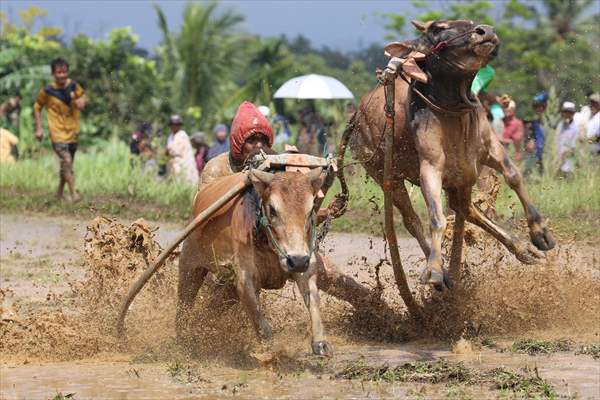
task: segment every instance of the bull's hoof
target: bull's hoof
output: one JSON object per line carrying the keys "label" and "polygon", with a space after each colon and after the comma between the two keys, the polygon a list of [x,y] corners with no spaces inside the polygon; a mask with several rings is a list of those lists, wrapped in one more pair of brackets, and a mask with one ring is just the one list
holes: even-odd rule
{"label": "bull's hoof", "polygon": [[514,250],[512,252],[520,262],[530,265],[539,263],[545,259],[544,253],[538,250],[535,246],[530,243],[523,241],[517,240]]}
{"label": "bull's hoof", "polygon": [[443,290],[444,277],[442,272],[435,269],[429,268],[431,267],[426,267],[423,271],[420,277],[420,283],[425,284],[429,284],[433,286],[438,290]]}
{"label": "bull's hoof", "polygon": [[315,342],[312,342],[311,346],[314,355],[326,357],[331,357],[333,353],[332,349],[330,347],[326,341],[319,341]]}
{"label": "bull's hoof", "polygon": [[552,234],[548,229],[549,228],[544,227],[540,233],[540,231],[536,232],[531,232],[530,237],[531,237],[531,241],[539,250],[546,251],[550,250],[554,248],[556,243],[554,238]]}

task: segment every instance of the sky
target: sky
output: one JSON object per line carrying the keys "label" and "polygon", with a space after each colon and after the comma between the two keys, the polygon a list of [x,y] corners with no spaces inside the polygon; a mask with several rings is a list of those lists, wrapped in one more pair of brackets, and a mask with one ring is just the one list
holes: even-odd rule
{"label": "sky", "polygon": [[[246,20],[241,27],[242,31],[259,34],[263,36],[278,36],[285,33],[290,39],[301,33],[307,37],[318,47],[324,46],[343,51],[357,50],[374,42],[383,42],[385,31],[383,14],[392,12],[411,16],[417,14],[410,0],[320,0],[303,0],[299,1],[285,0],[223,0],[220,5],[237,9],[245,16]],[[170,28],[177,31],[182,21],[182,15],[186,2],[178,0],[158,0],[154,1],[142,0],[87,0],[83,1],[67,0],[42,0],[32,1],[0,0],[0,7],[12,21],[18,20],[18,12],[32,5],[36,5],[48,11],[43,24],[62,28],[68,38],[78,33],[84,33],[95,39],[102,39],[114,27],[130,26],[140,39],[140,46],[150,50],[160,42],[161,35],[157,25],[157,18],[153,6],[154,2],[160,5],[166,14]]]}

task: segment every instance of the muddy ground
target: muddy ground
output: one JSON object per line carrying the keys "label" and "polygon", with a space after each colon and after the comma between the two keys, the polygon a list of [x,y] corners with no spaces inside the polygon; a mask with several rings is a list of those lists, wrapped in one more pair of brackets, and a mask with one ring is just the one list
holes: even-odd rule
{"label": "muddy ground", "polygon": [[335,356],[325,359],[310,356],[307,316],[296,290],[289,283],[284,290],[265,292],[261,298],[276,334],[273,344],[258,343],[239,305],[222,302],[222,288],[213,284],[203,288],[196,306],[194,333],[185,346],[174,341],[176,259],[170,260],[162,274],[152,280],[132,306],[128,320],[127,342],[113,336],[116,309],[130,282],[145,268],[144,254],[152,258],[160,250],[153,237],[164,246],[181,227],[164,223],[155,231],[159,224],[99,219],[92,222],[59,217],[0,214],[0,298],[2,302],[0,328],[0,399],[49,399],[69,396],[75,399],[129,399],[311,398],[600,398],[600,249],[592,243],[572,243],[563,239],[541,264],[527,267],[477,230],[469,237],[462,278],[453,290],[440,295],[414,283],[425,262],[414,239],[401,239],[402,258],[415,295],[423,308],[423,318],[420,322],[406,316],[385,257],[383,241],[375,236],[330,233],[322,249],[342,270],[380,294],[391,309],[382,311],[374,306],[360,312],[324,293],[321,310]]}

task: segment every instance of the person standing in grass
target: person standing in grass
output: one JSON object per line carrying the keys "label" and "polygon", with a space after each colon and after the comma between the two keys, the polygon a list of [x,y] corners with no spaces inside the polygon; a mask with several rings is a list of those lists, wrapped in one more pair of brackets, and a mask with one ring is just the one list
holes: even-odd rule
{"label": "person standing in grass", "polygon": [[560,160],[560,166],[557,175],[560,177],[568,177],[572,176],[576,163],[575,153],[578,136],[579,136],[577,124],[574,119],[575,111],[575,103],[568,101],[563,103],[561,110],[562,119],[557,126],[557,154]]}
{"label": "person standing in grass", "polygon": [[227,136],[228,134],[228,129],[226,125],[222,124],[219,124],[214,127],[213,132],[215,136],[215,140],[210,147],[207,154],[207,161],[215,158],[221,154],[228,152],[230,144]]}
{"label": "person standing in grass", "polygon": [[167,140],[167,155],[169,156],[168,169],[169,173],[177,179],[188,183],[193,186],[197,185],[198,181],[198,174],[192,145],[188,135],[182,128],[183,122],[181,117],[175,114],[170,117],[169,121],[169,125],[171,132]]}
{"label": "person standing in grass", "polygon": [[74,157],[77,149],[77,140],[80,130],[80,111],[86,107],[86,98],[83,88],[76,82],[69,78],[69,63],[60,57],[51,62],[51,70],[54,81],[40,90],[34,105],[34,113],[36,130],[35,137],[41,141],[44,136],[41,119],[41,110],[45,107],[47,111],[49,134],[52,146],[58,158],[60,167],[57,198],[62,201],[65,183],[68,185],[71,201],[76,202],[81,198],[75,187],[75,178],[73,168]]}
{"label": "person standing in grass", "polygon": [[586,137],[590,144],[590,149],[591,153],[595,156],[600,156],[600,93],[594,93],[589,96],[589,104],[591,112],[591,117],[587,123],[586,132]]}
{"label": "person standing in grass", "polygon": [[543,156],[545,144],[545,133],[543,125],[543,117],[545,112],[548,95],[544,92],[535,96],[532,104],[536,117],[530,122],[527,136],[525,140],[525,147],[524,168],[523,177],[529,177],[536,166],[541,177],[543,174]]}

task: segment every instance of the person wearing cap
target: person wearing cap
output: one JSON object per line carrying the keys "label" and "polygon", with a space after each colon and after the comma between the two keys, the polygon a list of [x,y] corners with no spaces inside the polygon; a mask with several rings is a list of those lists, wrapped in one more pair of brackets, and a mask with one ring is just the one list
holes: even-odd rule
{"label": "person wearing cap", "polygon": [[[270,148],[273,144],[273,131],[268,121],[255,105],[245,100],[238,109],[231,126],[230,150],[208,161],[200,178],[198,193],[200,193],[203,187],[213,182],[217,179],[241,171],[244,167],[244,161],[256,152],[261,150],[269,154],[276,153]],[[369,289],[363,286],[352,278],[341,273],[336,266],[317,250],[316,254],[317,258],[318,278],[317,284],[319,288],[331,295],[346,301],[356,307],[364,306],[374,299],[373,294]],[[318,211],[318,221],[322,221],[329,212],[326,208]]]}
{"label": "person wearing cap", "polygon": [[534,97],[532,106],[536,115],[536,117],[528,124],[529,126],[527,137],[525,139],[525,151],[523,176],[527,177],[532,173],[533,169],[537,166],[540,176],[543,175],[543,155],[545,144],[545,133],[543,125],[543,116],[545,112],[548,95],[544,92]]}
{"label": "person wearing cap", "polygon": [[522,157],[521,150],[521,143],[523,138],[524,126],[522,121],[516,117],[515,113],[516,111],[516,103],[507,95],[503,95],[500,101],[504,109],[504,116],[503,120],[504,124],[503,133],[500,140],[507,148],[512,144],[514,147],[514,158],[516,161],[520,161]]}
{"label": "person wearing cap", "polygon": [[591,117],[588,122],[586,132],[586,137],[590,145],[590,149],[592,153],[597,156],[600,156],[600,93],[593,93],[588,97],[589,101],[589,105],[591,112]]}
{"label": "person wearing cap", "polygon": [[578,128],[574,116],[576,111],[576,107],[574,103],[566,100],[561,107],[561,114],[562,118],[557,127],[557,152],[560,162],[560,166],[557,172],[558,176],[568,176],[572,174],[575,167],[575,152],[578,136]]}
{"label": "person wearing cap", "polygon": [[190,140],[186,132],[182,129],[183,121],[179,115],[172,115],[169,120],[170,134],[167,140],[167,154],[169,158],[167,168],[170,174],[179,180],[186,182],[191,185],[196,185],[198,181],[198,173]]}
{"label": "person wearing cap", "polygon": [[223,124],[218,124],[213,128],[213,132],[215,136],[215,140],[208,150],[207,159],[208,161],[220,155],[229,151],[229,141],[227,137],[228,131],[227,126]]}
{"label": "person wearing cap", "polygon": [[195,161],[199,176],[201,175],[203,171],[206,164],[208,151],[208,146],[205,141],[205,136],[204,132],[196,132],[191,138],[191,143],[195,151]]}

